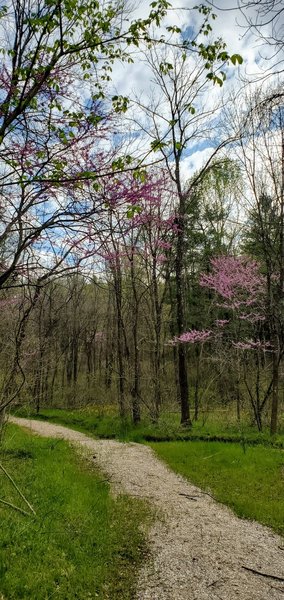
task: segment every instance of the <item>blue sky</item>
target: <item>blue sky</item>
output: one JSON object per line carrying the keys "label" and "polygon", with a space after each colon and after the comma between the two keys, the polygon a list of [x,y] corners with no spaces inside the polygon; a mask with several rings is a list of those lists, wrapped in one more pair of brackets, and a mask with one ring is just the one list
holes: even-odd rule
{"label": "blue sky", "polygon": [[[267,68],[269,64],[266,59],[271,49],[264,48],[263,44],[253,35],[252,31],[247,31],[245,20],[239,10],[229,10],[235,8],[238,0],[216,0],[218,7],[227,9],[224,11],[213,9],[217,16],[216,20],[212,21],[212,38],[222,38],[226,43],[229,54],[236,53],[242,55],[244,61],[242,67],[228,69],[227,81],[221,90],[216,86],[209,88],[207,104],[214,103],[221,106],[224,100],[224,95],[230,95],[241,86],[239,75],[248,77],[254,80],[261,75],[263,67]],[[153,87],[151,80],[152,76],[142,57],[137,54],[134,65],[122,64],[116,65],[113,74],[113,88],[115,92],[131,96],[140,96],[147,103],[147,96],[151,95]],[[197,4],[196,0],[172,0],[172,5],[175,10],[170,10],[163,27],[176,24],[181,27],[185,35],[189,35],[198,30],[202,19],[197,10],[192,9]],[[211,152],[213,143],[206,138],[200,142],[191,145],[190,150],[185,153],[183,168],[184,174],[187,178],[195,171],[200,168]],[[142,0],[139,4],[139,8],[133,11],[133,18],[142,18],[146,16],[149,4],[146,0]]]}

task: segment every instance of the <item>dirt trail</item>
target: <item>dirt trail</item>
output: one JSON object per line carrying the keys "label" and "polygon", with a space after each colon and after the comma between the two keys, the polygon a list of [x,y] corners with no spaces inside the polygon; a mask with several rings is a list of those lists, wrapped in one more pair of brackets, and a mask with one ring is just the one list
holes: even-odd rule
{"label": "dirt trail", "polygon": [[[151,555],[140,573],[136,600],[284,600],[284,540],[270,530],[256,523],[239,519],[227,508],[215,502],[212,498],[171,471],[156,457],[150,448],[135,443],[122,443],[111,440],[96,440],[68,428],[44,422],[12,418],[13,422],[26,427],[43,436],[63,438],[84,448],[87,453],[108,476],[116,493],[125,492],[131,496],[146,498],[157,508],[161,517],[154,523],[149,536]],[[243,566],[275,577],[266,577],[244,569]]]}

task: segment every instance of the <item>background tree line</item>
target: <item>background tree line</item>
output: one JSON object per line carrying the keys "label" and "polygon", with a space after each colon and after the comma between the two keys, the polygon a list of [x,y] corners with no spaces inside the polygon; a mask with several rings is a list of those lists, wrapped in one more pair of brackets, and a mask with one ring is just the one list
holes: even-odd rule
{"label": "background tree line", "polygon": [[[252,173],[244,169],[245,159],[251,164],[251,147],[240,138],[234,160],[225,157],[213,161],[200,177],[194,176],[195,184],[186,198],[184,220],[184,249],[182,255],[182,291],[184,306],[184,329],[180,334],[177,318],[176,287],[177,229],[178,196],[166,169],[152,169],[143,183],[124,175],[116,185],[120,201],[108,201],[105,220],[96,226],[96,239],[101,239],[100,246],[89,257],[88,270],[77,269],[66,275],[53,278],[39,288],[38,298],[30,313],[22,345],[20,365],[24,384],[16,399],[17,404],[28,403],[37,411],[46,406],[61,406],[72,408],[92,405],[111,410],[116,405],[122,418],[130,417],[137,424],[146,414],[156,423],[163,411],[182,413],[178,355],[178,348],[182,346],[185,356],[189,390],[187,398],[190,419],[204,418],[215,409],[232,411],[237,421],[246,415],[260,431],[267,422],[276,432],[282,397],[282,368],[283,340],[281,299],[281,278],[282,194],[279,175],[282,163],[281,136],[279,126],[274,132],[279,144],[265,145],[265,135],[271,136],[270,124],[255,142],[254,132],[249,132],[253,152],[267,152],[267,171],[263,162],[255,161],[256,171]],[[7,372],[10,359],[17,347],[17,331],[33,292],[32,286],[6,290],[2,305],[3,322],[2,339],[10,340],[1,347],[1,373]],[[272,118],[282,116],[277,103]],[[78,254],[85,252],[85,245],[76,244]],[[257,115],[258,105],[250,107]],[[254,196],[248,191],[251,182]],[[269,152],[275,153],[272,162]]]}

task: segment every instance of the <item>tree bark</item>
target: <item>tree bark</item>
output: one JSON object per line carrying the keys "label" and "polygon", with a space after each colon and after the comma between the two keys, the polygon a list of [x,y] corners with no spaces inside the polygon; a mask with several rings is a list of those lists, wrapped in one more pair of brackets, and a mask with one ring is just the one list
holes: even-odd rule
{"label": "tree bark", "polygon": [[[183,287],[184,283],[183,279],[184,263],[184,235],[185,203],[185,199],[181,193],[179,194],[180,202],[179,206],[177,239],[175,269],[176,293],[176,308],[177,314],[176,318],[177,330],[177,336],[180,336],[184,331],[184,308]],[[191,422],[189,404],[189,392],[187,370],[186,349],[186,345],[180,343],[178,346],[178,367],[180,404],[181,410],[181,424],[185,426],[190,426]]]}

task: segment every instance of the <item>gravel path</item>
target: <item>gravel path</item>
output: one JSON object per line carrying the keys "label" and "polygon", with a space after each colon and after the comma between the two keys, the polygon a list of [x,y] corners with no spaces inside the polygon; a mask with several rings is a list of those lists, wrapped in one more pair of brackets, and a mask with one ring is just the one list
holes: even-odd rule
{"label": "gravel path", "polygon": [[[149,499],[158,511],[159,515],[151,529],[149,537],[151,555],[140,573],[136,600],[284,600],[284,540],[270,530],[256,523],[239,519],[227,508],[217,503],[208,495],[168,469],[154,454],[150,448],[135,443],[122,443],[111,440],[96,440],[68,428],[44,422],[12,418],[12,422],[22,425],[43,436],[59,437],[84,447],[88,454],[109,477],[116,493],[124,492],[131,496]],[[255,570],[272,577],[256,574],[242,567]]]}

